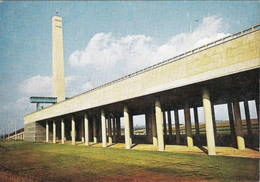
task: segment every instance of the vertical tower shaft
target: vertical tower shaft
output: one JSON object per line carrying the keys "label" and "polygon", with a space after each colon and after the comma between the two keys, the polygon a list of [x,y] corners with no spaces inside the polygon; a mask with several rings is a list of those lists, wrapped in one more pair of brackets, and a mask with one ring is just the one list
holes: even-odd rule
{"label": "vertical tower shaft", "polygon": [[52,19],[52,57],[53,77],[53,93],[56,98],[57,96],[57,102],[61,102],[61,101],[65,100],[65,87],[64,68],[64,59],[63,40],[62,20],[62,17],[57,16],[53,16]]}

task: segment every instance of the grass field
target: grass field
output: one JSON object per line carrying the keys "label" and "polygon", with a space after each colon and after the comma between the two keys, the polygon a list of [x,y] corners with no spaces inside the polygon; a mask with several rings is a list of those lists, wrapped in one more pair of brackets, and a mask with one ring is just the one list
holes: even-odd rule
{"label": "grass field", "polygon": [[105,148],[54,144],[36,143],[20,141],[12,141],[8,142],[1,142],[0,159],[0,181],[79,181],[211,181],[258,181],[259,177],[259,159],[239,158],[216,156],[210,156],[191,154],[176,154],[164,152],[157,152],[130,150],[110,148]]}

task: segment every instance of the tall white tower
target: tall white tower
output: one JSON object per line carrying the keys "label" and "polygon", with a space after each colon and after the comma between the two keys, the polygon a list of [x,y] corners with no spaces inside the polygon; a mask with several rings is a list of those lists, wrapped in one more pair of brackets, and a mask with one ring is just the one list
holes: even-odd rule
{"label": "tall white tower", "polygon": [[53,93],[56,98],[57,96],[57,102],[61,102],[61,101],[65,100],[65,87],[64,68],[64,58],[63,39],[62,19],[62,17],[58,16],[53,16],[52,19],[52,59],[53,79]]}

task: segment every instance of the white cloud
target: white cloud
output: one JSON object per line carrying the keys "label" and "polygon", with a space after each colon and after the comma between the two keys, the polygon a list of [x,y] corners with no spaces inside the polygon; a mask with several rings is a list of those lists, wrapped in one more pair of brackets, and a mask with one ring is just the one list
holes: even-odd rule
{"label": "white cloud", "polygon": [[83,67],[87,65],[93,65],[96,70],[107,70],[119,64],[123,64],[127,67],[129,72],[148,66],[172,57],[194,48],[200,46],[225,36],[230,35],[225,33],[227,31],[227,27],[222,18],[218,18],[214,16],[210,16],[203,19],[199,26],[190,33],[181,33],[172,37],[172,38],[163,44],[159,45],[156,44],[152,37],[144,35],[129,35],[124,37],[118,38],[111,33],[99,33],[94,35],[84,50],[77,50],[72,53],[69,58],[69,62],[72,67]]}
{"label": "white cloud", "polygon": [[19,90],[23,93],[27,94],[31,94],[31,96],[51,96],[52,94],[52,78],[48,76],[42,76],[38,75],[29,78],[23,81],[19,86]]}

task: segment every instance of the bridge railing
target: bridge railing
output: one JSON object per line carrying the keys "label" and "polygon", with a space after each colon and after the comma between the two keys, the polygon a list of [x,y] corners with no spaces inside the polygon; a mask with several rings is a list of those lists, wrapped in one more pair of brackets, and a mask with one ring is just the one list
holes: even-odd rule
{"label": "bridge railing", "polygon": [[254,26],[243,30],[238,32],[222,38],[209,43],[194,49],[193,49],[181,54],[174,57],[158,63],[145,68],[128,75],[102,85],[94,88],[82,93],[72,97],[71,98],[90,92],[107,86],[126,79],[137,75],[156,68],[162,66],[171,62],[173,62],[201,51],[215,46],[223,43],[237,38],[247,34],[251,33],[260,29],[260,24],[258,24]]}

